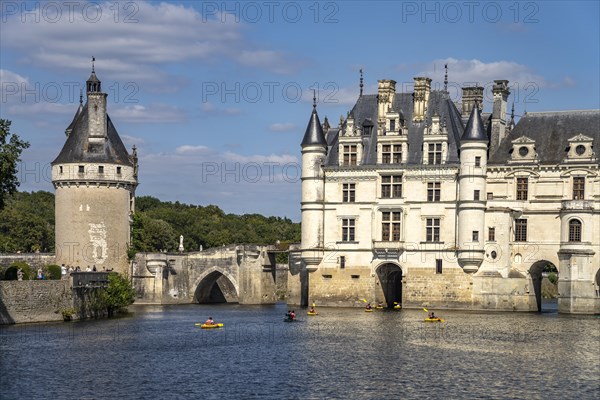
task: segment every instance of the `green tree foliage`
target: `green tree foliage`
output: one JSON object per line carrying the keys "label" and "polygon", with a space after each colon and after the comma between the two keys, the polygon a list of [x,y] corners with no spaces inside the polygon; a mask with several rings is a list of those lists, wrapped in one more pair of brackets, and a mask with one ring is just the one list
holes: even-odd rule
{"label": "green tree foliage", "polygon": [[11,120],[0,119],[0,210],[5,206],[6,196],[14,193],[19,185],[17,174],[18,163],[21,161],[20,156],[22,151],[29,147],[29,143],[20,139],[18,135],[10,133]]}
{"label": "green tree foliage", "polygon": [[554,272],[552,272],[548,274],[548,278],[551,283],[556,285],[558,281],[558,275]]}
{"label": "green tree foliage", "polygon": [[124,276],[115,272],[108,273],[108,284],[107,288],[100,292],[100,302],[105,308],[109,316],[113,316],[114,312],[124,308],[133,303],[135,299],[135,290],[127,278]]}
{"label": "green tree foliage", "polygon": [[[275,244],[278,240],[283,245],[300,241],[300,225],[287,218],[273,217],[266,217],[256,214],[237,215],[225,213],[216,205],[200,206],[184,204],[177,202],[163,202],[153,197],[143,196],[136,199],[136,212],[133,216],[132,231],[132,244],[129,250],[130,257],[137,252],[153,252],[161,250],[174,251],[178,248],[180,235],[184,235],[184,246],[187,251],[198,251],[201,245],[204,249],[231,244]],[[41,192],[17,192],[7,198],[6,207],[0,211],[0,252],[33,252],[37,251],[50,252],[54,251],[54,194]],[[285,258],[282,254],[279,263]]]}
{"label": "green tree foliage", "polygon": [[60,280],[62,276],[61,273],[61,269],[60,265],[52,264],[46,267],[47,271],[46,279],[55,280]]}
{"label": "green tree foliage", "polygon": [[12,263],[9,268],[5,272],[4,280],[17,280],[18,278],[17,273],[19,268],[23,271],[23,280],[31,280],[33,275],[30,266],[26,263],[21,261],[17,261]]}
{"label": "green tree foliage", "polygon": [[41,191],[32,193],[22,192],[16,192],[11,195],[7,196],[5,206],[0,212],[0,252],[33,252],[37,251],[50,252],[54,251],[54,195],[48,192]]}

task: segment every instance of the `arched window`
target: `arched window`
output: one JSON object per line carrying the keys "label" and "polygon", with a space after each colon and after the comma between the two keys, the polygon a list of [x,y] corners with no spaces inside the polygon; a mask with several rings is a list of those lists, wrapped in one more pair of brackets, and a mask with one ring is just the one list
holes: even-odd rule
{"label": "arched window", "polygon": [[581,223],[579,220],[573,219],[569,221],[569,242],[581,242]]}

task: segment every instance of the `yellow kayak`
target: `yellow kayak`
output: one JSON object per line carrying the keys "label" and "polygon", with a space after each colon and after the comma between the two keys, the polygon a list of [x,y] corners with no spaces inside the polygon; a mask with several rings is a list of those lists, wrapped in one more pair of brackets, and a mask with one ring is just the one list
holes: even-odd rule
{"label": "yellow kayak", "polygon": [[377,306],[374,308],[378,309],[382,309],[385,307],[381,306]]}
{"label": "yellow kayak", "polygon": [[440,318],[428,318],[424,319],[424,322],[444,322],[444,320]]}
{"label": "yellow kayak", "polygon": [[318,312],[314,311],[316,312],[310,312],[310,311],[306,314],[313,316],[319,315],[318,314]]}
{"label": "yellow kayak", "polygon": [[395,304],[394,309],[402,309],[401,305],[396,305]]}
{"label": "yellow kayak", "polygon": [[[221,328],[225,325],[222,323],[216,323],[214,324],[200,324],[201,329],[210,329]],[[199,325],[199,324],[195,324],[198,325]]]}
{"label": "yellow kayak", "polygon": [[373,309],[365,309],[365,312],[373,312]]}

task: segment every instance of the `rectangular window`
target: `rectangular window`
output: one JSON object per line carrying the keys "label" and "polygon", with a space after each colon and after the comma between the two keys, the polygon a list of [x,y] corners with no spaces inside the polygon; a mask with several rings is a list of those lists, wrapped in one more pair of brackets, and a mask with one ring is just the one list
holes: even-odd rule
{"label": "rectangular window", "polygon": [[401,228],[401,212],[397,211],[393,211],[389,212],[382,212],[382,241],[400,241],[400,236]]}
{"label": "rectangular window", "polygon": [[78,172],[80,173],[84,173],[84,167],[85,166],[81,165],[79,166],[78,167]]}
{"label": "rectangular window", "polygon": [[440,235],[439,237],[440,229],[440,219],[438,218],[427,218],[426,221],[426,241],[429,242],[439,242],[440,240]]}
{"label": "rectangular window", "polygon": [[442,259],[436,259],[436,274],[442,274]]}
{"label": "rectangular window", "polygon": [[59,166],[59,171],[61,175],[63,172],[63,166]]}
{"label": "rectangular window", "polygon": [[430,143],[428,146],[428,164],[441,164],[442,156],[442,147],[441,143]]}
{"label": "rectangular window", "polygon": [[391,119],[390,122],[390,131],[395,131],[396,120],[395,119]]}
{"label": "rectangular window", "polygon": [[382,164],[390,164],[391,162],[391,145],[382,145]]}
{"label": "rectangular window", "polygon": [[479,231],[472,231],[472,241],[474,242],[478,242],[479,240]]}
{"label": "rectangular window", "polygon": [[355,202],[355,184],[351,183],[353,184],[343,184],[343,202]]}
{"label": "rectangular window", "polygon": [[382,198],[402,198],[402,176],[397,175],[395,176],[382,176],[381,195]]}
{"label": "rectangular window", "polygon": [[104,172],[104,166],[98,166],[98,172],[99,174],[103,174]]}
{"label": "rectangular window", "polygon": [[480,190],[474,190],[474,200],[478,201],[479,199],[480,201]]}
{"label": "rectangular window", "polygon": [[528,178],[517,178],[517,190],[516,194],[517,200],[527,200],[528,196]]}
{"label": "rectangular window", "polygon": [[487,195],[487,200],[493,200],[494,196],[492,192],[488,192]]}
{"label": "rectangular window", "polygon": [[576,200],[580,200],[584,199],[585,185],[585,177],[574,177],[573,180],[573,199]]}
{"label": "rectangular window", "polygon": [[350,242],[355,240],[355,219],[342,219],[342,241],[346,242]]}
{"label": "rectangular window", "polygon": [[488,230],[488,241],[492,241],[492,242],[496,240],[495,237],[495,227],[489,227]]}
{"label": "rectangular window", "polygon": [[527,241],[527,220],[525,219],[517,219],[515,222],[515,241],[523,242]]}
{"label": "rectangular window", "polygon": [[398,164],[402,162],[402,145],[393,145],[393,151],[392,155],[393,163]]}
{"label": "rectangular window", "polygon": [[343,148],[343,165],[346,166],[356,166],[357,164],[357,145],[344,145]]}
{"label": "rectangular window", "polygon": [[481,158],[480,156],[476,156],[475,159],[475,167],[480,167],[481,165]]}
{"label": "rectangular window", "polygon": [[441,195],[441,183],[439,182],[429,182],[427,185],[427,201],[431,202],[436,201],[440,201]]}
{"label": "rectangular window", "polygon": [[569,242],[581,242],[581,222],[578,220],[572,219],[569,223]]}
{"label": "rectangular window", "polygon": [[119,176],[121,173],[121,167],[119,166],[117,167],[116,168],[116,172]]}
{"label": "rectangular window", "polygon": [[340,268],[343,269],[345,268],[345,256],[340,256]]}

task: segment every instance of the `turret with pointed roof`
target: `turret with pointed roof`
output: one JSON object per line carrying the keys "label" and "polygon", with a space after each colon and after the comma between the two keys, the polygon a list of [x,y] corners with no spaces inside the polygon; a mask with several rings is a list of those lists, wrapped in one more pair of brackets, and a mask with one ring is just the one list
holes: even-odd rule
{"label": "turret with pointed roof", "polygon": [[80,96],[80,104],[71,123],[65,131],[67,138],[60,153],[52,163],[52,180],[55,190],[56,263],[85,268],[89,265],[94,265],[98,268],[114,269],[119,272],[126,272],[128,268],[127,249],[130,243],[130,217],[134,209],[135,189],[137,185],[137,155],[130,156],[119,136],[106,111],[106,94],[101,92],[101,84],[92,66],[92,73],[86,83],[87,95],[87,102],[83,105],[83,95]]}

